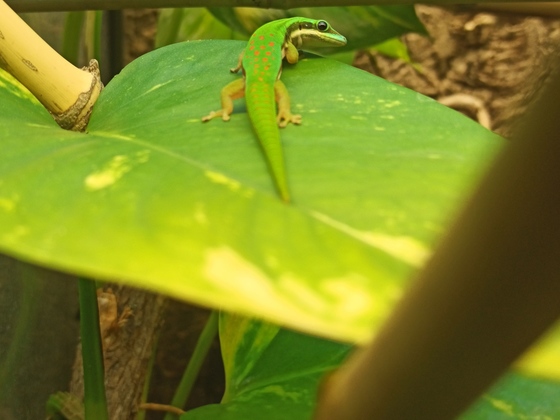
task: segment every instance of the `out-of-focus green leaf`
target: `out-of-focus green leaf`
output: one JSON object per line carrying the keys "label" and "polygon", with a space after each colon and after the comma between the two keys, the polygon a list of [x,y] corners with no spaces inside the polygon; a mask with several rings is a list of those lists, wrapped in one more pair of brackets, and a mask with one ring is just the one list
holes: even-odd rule
{"label": "out-of-focus green leaf", "polygon": [[[241,317],[224,314],[221,321],[220,334],[226,377],[226,392],[221,404],[214,404],[198,408],[183,415],[180,420],[243,420],[247,419],[294,420],[310,420],[315,404],[318,385],[323,376],[337,368],[351,350],[349,346],[293,333],[275,326]],[[560,418],[560,380],[552,381],[542,380],[512,372],[507,374],[475,403],[460,419],[465,420],[496,420],[513,418],[538,420]]]}
{"label": "out-of-focus green leaf", "polygon": [[80,398],[75,395],[65,392],[58,392],[49,396],[46,405],[47,420],[85,420],[84,405]]}
{"label": "out-of-focus green leaf", "polygon": [[239,8],[219,7],[207,8],[216,18],[232,29],[248,38],[257,28],[270,21],[295,16],[288,10],[237,7]]}
{"label": "out-of-focus green leaf", "polygon": [[371,48],[388,57],[400,59],[408,63],[411,63],[411,59],[408,53],[408,50],[405,44],[398,38],[392,38],[388,40],[376,45]]}
{"label": "out-of-focus green leaf", "polygon": [[[409,32],[425,34],[425,29],[417,17],[413,5],[395,5],[389,6],[335,7],[300,8],[285,10],[256,9],[248,8],[211,8],[210,11],[219,19],[231,28],[248,36],[265,23],[276,19],[299,16],[326,20],[339,32],[347,38],[348,44],[342,50],[347,51],[370,47]],[[315,51],[324,54],[339,52],[339,48],[327,48]]]}
{"label": "out-of-focus green leaf", "polygon": [[556,327],[552,329],[523,356],[516,364],[517,369],[522,371],[529,372],[533,375],[543,378],[558,380],[560,379],[560,323],[557,323]]}
{"label": "out-of-focus green leaf", "polygon": [[309,419],[314,408],[318,384],[323,375],[335,369],[348,354],[351,346],[294,333],[265,323],[226,314],[222,316],[220,330],[221,343],[226,375],[226,392],[221,404],[208,405],[191,411],[181,416],[181,420],[200,420],[204,419],[227,420],[256,419],[281,420],[287,419],[296,420]]}
{"label": "out-of-focus green leaf", "polygon": [[161,9],[158,20],[158,30],[156,36],[156,47],[160,47],[174,43],[191,40],[210,39],[241,39],[244,37],[237,34],[229,27],[225,25],[214,17],[206,8],[186,8],[182,9]]}
{"label": "out-of-focus green leaf", "polygon": [[460,417],[461,420],[500,420],[515,419],[538,420],[552,420],[560,418],[560,380],[549,381],[515,373],[511,373],[506,375],[474,404],[465,414]]}

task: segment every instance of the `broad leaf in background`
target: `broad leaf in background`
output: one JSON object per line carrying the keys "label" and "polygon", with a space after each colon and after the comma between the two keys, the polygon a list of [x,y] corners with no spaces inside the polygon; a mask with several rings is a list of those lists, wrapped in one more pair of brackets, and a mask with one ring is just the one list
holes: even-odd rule
{"label": "broad leaf in background", "polygon": [[[238,33],[242,34],[248,38],[257,28],[270,21],[300,15],[293,15],[290,10],[254,8],[248,8],[240,7],[236,8],[222,7],[212,7],[207,9],[219,20],[229,27],[230,27]],[[318,13],[325,8],[317,8]],[[319,18],[317,14],[314,18]]]}
{"label": "broad leaf in background", "polygon": [[174,43],[188,40],[211,39],[242,39],[246,37],[237,33],[214,17],[206,8],[177,8],[175,9],[161,9],[159,14],[155,44],[157,48]]}
{"label": "broad leaf in background", "polygon": [[352,51],[362,48],[366,48],[410,32],[425,34],[425,29],[417,17],[413,5],[397,5],[393,6],[335,7],[301,8],[286,10],[247,8],[208,8],[211,13],[231,30],[227,31],[221,23],[217,25],[211,21],[207,12],[200,9],[163,9],[160,15],[158,28],[162,28],[162,33],[158,35],[156,45],[161,46],[170,44],[174,42],[204,38],[228,38],[232,36],[231,29],[237,38],[241,35],[248,37],[259,27],[272,20],[298,16],[327,20],[335,29],[347,38],[348,44],[344,47],[330,48],[322,48],[316,52],[322,55],[344,51]]}
{"label": "broad leaf in background", "polygon": [[[221,314],[220,338],[226,378],[226,391],[221,403],[204,406],[188,412],[182,416],[180,420],[243,420],[248,419],[289,420],[308,420],[312,415],[320,382],[324,376],[337,368],[352,350],[350,346],[299,334],[279,328],[273,325],[229,314]],[[515,418],[538,419],[554,419],[560,417],[560,382],[537,379],[511,372],[505,375],[498,383],[485,393],[461,419],[468,420]]]}
{"label": "broad leaf in background", "polygon": [[415,70],[421,71],[421,68],[413,63],[406,46],[399,38],[392,38],[388,40],[378,44],[370,49],[377,51],[382,54],[388,57],[396,59],[400,59],[407,63],[411,63],[417,69]]}
{"label": "broad leaf in background", "polygon": [[504,376],[469,409],[466,413],[461,416],[459,420],[495,420],[508,419],[551,420],[560,418],[560,382],[537,378],[512,372]]}
{"label": "broad leaf in background", "polygon": [[241,317],[223,314],[220,325],[220,338],[226,377],[226,392],[221,404],[212,404],[192,410],[181,416],[181,420],[200,420],[207,419],[226,420],[257,419],[280,420],[288,419],[297,420],[309,419],[314,409],[318,385],[323,375],[332,371],[341,363],[350,350],[350,346],[295,333],[272,325]]}

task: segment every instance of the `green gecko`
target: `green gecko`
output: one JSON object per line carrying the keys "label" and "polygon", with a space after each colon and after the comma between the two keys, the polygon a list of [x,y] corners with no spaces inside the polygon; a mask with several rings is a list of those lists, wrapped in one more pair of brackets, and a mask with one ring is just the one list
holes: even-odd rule
{"label": "green gecko", "polygon": [[[214,111],[202,118],[203,123],[221,115],[223,121],[229,121],[233,108],[233,100],[245,96],[247,109],[252,126],[263,149],[281,198],[286,202],[291,201],[286,178],[284,158],[279,131],[276,125],[282,128],[289,123],[301,124],[301,115],[292,114],[290,110],[290,101],[287,89],[280,79],[283,57],[291,64],[297,63],[299,58],[298,49],[304,46],[318,47],[325,46],[342,46],[346,44],[346,38],[337,32],[324,20],[316,20],[300,17],[295,17],[272,21],[262,26],[253,33],[245,50],[241,53],[237,66],[229,71],[236,73],[241,69],[245,78],[235,80],[224,87],[221,92],[221,101],[222,109]],[[278,112],[275,116],[275,101],[278,105]]]}

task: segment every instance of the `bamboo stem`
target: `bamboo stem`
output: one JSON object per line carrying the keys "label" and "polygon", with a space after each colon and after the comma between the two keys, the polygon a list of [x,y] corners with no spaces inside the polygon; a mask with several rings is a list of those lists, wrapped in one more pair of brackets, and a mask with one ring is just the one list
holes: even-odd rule
{"label": "bamboo stem", "polygon": [[507,146],[454,226],[370,346],[357,354],[325,383],[315,420],[365,419],[453,419],[470,404],[533,342],[560,316],[560,220],[560,190],[557,183],[560,178],[560,119],[558,115],[557,99],[560,95],[560,74],[556,74],[525,118],[523,128]]}
{"label": "bamboo stem", "polygon": [[102,88],[97,62],[92,60],[89,67],[81,69],[75,67],[61,56],[36,34],[15,12],[10,9],[4,1],[0,0],[0,65],[25,85],[49,111],[61,127],[79,131],[84,130],[93,106]]}

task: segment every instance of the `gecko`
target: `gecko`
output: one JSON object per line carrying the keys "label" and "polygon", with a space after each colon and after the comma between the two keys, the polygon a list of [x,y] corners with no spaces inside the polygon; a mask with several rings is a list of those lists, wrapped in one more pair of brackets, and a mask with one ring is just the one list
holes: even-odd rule
{"label": "gecko", "polygon": [[[301,115],[291,113],[288,91],[280,78],[282,70],[282,62],[285,57],[289,64],[297,64],[299,57],[298,50],[305,46],[310,47],[346,46],[346,38],[333,29],[326,21],[297,17],[271,21],[257,29],[252,35],[235,68],[229,69],[233,74],[242,71],[243,77],[228,84],[221,91],[221,109],[202,118],[203,123],[219,116],[224,121],[229,121],[233,108],[233,100],[245,96],[247,110],[252,127],[262,147],[278,192],[284,202],[291,201],[286,176],[284,156],[278,127],[286,127],[288,123],[301,124]],[[275,101],[279,109],[276,114]]]}

